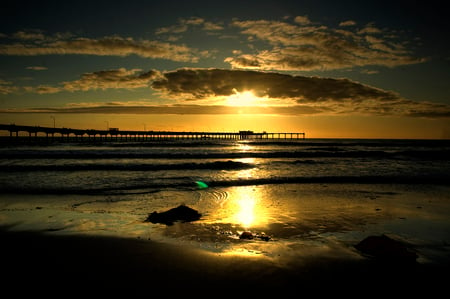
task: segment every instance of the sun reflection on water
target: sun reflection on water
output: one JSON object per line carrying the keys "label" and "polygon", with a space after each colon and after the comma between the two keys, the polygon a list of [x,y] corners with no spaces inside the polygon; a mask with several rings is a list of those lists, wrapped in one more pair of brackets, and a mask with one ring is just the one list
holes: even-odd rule
{"label": "sun reflection on water", "polygon": [[227,188],[224,192],[228,195],[222,197],[215,202],[215,208],[208,213],[208,217],[202,220],[204,223],[208,223],[226,227],[230,225],[238,231],[247,230],[262,230],[267,227],[270,221],[271,204],[267,202],[267,197],[265,194],[264,189],[259,186],[240,186],[238,187]]}
{"label": "sun reflection on water", "polygon": [[237,150],[240,152],[247,152],[251,150],[252,148],[253,150],[253,146],[249,145],[251,144],[243,143],[238,143],[237,146]]}
{"label": "sun reflection on water", "polygon": [[[238,179],[254,179],[259,177],[259,169],[255,166],[256,167],[246,169],[242,169],[236,172],[235,178]],[[254,159],[247,158],[245,159],[239,159],[238,162],[246,163],[248,164],[252,164],[256,165],[257,163],[258,162]]]}
{"label": "sun reflection on water", "polygon": [[[243,186],[235,188],[229,189],[229,195],[227,199],[227,203],[220,212],[225,214],[221,221],[230,224],[234,227],[235,238],[239,240],[239,235],[244,232],[251,232],[254,236],[264,234],[270,220],[268,208],[266,204],[266,198],[262,189],[256,186]],[[251,240],[242,240],[223,250],[220,254],[230,256],[237,256],[251,258],[267,258],[264,248],[267,243],[256,238]]]}
{"label": "sun reflection on water", "polygon": [[245,228],[250,227],[255,221],[255,216],[256,200],[248,190],[244,189],[244,190],[240,189],[239,196],[236,198],[237,212],[235,215],[236,222],[240,224]]}
{"label": "sun reflection on water", "polygon": [[263,199],[258,189],[251,186],[245,186],[234,189],[230,195],[228,207],[229,216],[228,220],[233,224],[239,225],[244,229],[250,229],[256,226],[264,226],[268,221],[267,216],[267,212],[261,204]]}

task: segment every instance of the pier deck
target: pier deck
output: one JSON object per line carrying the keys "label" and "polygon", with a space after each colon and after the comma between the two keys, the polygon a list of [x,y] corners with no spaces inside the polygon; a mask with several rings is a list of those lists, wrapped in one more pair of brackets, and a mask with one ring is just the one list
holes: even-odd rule
{"label": "pier deck", "polygon": [[256,132],[247,130],[235,132],[196,132],[174,131],[148,131],[120,130],[117,128],[111,128],[108,130],[84,129],[61,128],[34,126],[29,126],[10,124],[0,124],[0,131],[9,131],[9,138],[16,138],[20,136],[28,136],[29,138],[38,137],[50,138],[77,140],[91,140],[134,141],[156,140],[169,139],[233,139],[237,140],[256,139],[305,139],[305,133],[301,132]]}

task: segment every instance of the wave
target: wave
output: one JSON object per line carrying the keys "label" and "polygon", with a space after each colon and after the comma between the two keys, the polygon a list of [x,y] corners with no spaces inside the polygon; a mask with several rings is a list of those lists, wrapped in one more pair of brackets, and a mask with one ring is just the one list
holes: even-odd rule
{"label": "wave", "polygon": [[408,158],[438,160],[450,160],[450,149],[399,150],[350,150],[339,148],[333,148],[327,147],[323,148],[306,149],[291,151],[270,151],[266,152],[260,151],[234,152],[178,152],[174,150],[170,152],[156,152],[98,151],[28,151],[14,151],[2,152],[2,160],[21,159],[88,159],[92,160],[109,159],[228,159],[251,158],[358,158],[365,157],[372,158],[403,159]]}
{"label": "wave", "polygon": [[227,180],[209,182],[205,182],[211,187],[238,186],[254,185],[275,184],[320,184],[324,183],[335,184],[425,184],[448,185],[450,177],[444,176],[416,176],[403,176],[405,175],[398,176],[369,175],[365,176],[314,176],[304,177],[306,176],[298,177],[275,177],[267,178],[249,179]]}
{"label": "wave", "polygon": [[[450,180],[450,176],[370,176],[333,176],[301,177],[273,177],[269,178],[222,180],[204,181],[208,188],[239,187],[239,186],[292,184],[411,184],[416,185],[420,184],[433,185],[442,185],[447,186]],[[199,188],[195,180],[186,180],[180,181],[167,179],[165,182],[160,181],[121,186],[95,188],[63,187],[65,186],[55,187],[20,187],[8,186],[0,188],[0,192],[4,194],[74,194],[97,195],[139,194],[148,193],[153,193],[168,189],[175,190],[198,190]]]}
{"label": "wave", "polygon": [[236,170],[247,169],[255,167],[254,164],[228,160],[230,161],[218,161],[202,163],[189,163],[167,164],[145,164],[125,163],[119,164],[115,163],[107,164],[101,164],[97,163],[85,164],[80,163],[74,164],[52,165],[9,165],[5,168],[8,172],[51,171],[102,171],[107,170],[111,171],[115,170],[128,171],[147,171],[170,170],[194,170],[198,169],[207,170],[209,169],[214,170]]}
{"label": "wave", "polygon": [[34,147],[70,146],[99,147],[199,147],[219,147],[238,144],[288,146],[364,146],[368,147],[401,146],[411,146],[416,147],[420,146],[435,147],[450,147],[450,140],[446,139],[368,139],[346,138],[318,138],[296,139],[248,139],[244,140],[210,139],[178,139],[176,138],[162,139],[135,140],[128,138],[106,140],[84,138],[82,141],[75,137],[49,139],[45,137],[34,137],[22,136],[11,138],[7,136],[0,136],[0,147],[6,148],[24,145]]}

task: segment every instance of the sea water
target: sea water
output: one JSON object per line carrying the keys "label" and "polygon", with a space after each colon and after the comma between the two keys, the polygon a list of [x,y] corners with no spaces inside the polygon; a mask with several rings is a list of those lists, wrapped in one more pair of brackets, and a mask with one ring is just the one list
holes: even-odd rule
{"label": "sea water", "polygon": [[[403,236],[418,243],[444,243],[450,241],[448,213],[450,206],[449,184],[450,180],[450,140],[328,139],[208,140],[186,140],[172,139],[141,141],[54,142],[41,144],[2,142],[0,149],[0,224],[18,229],[32,229],[63,233],[103,233],[151,239],[196,242],[213,250],[221,251],[240,241],[238,236],[244,231],[252,231],[255,237],[263,234],[275,240],[298,244],[306,240],[340,239],[355,241],[368,233],[390,233]],[[143,222],[152,211],[164,211],[184,203],[202,213],[201,221],[170,226]],[[250,252],[270,252],[267,243],[246,250]]]}
{"label": "sea water", "polygon": [[313,139],[315,140],[275,141],[236,141],[216,140],[206,141],[188,140],[140,142],[110,142],[86,144],[82,143],[75,144],[59,143],[42,146],[29,145],[17,146],[3,146],[0,150],[0,188],[2,193],[41,194],[90,194],[103,195],[123,193],[152,192],[168,189],[183,189],[196,187],[195,181],[202,181],[211,186],[233,186],[290,183],[323,183],[332,182],[369,183],[385,182],[438,184],[447,182],[450,175],[450,142],[445,140],[385,140]]}

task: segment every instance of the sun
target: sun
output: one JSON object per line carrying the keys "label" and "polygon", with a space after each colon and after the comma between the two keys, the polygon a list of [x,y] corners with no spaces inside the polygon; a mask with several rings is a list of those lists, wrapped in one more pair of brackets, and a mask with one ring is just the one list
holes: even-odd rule
{"label": "sun", "polygon": [[233,89],[234,94],[231,95],[226,98],[226,102],[227,106],[237,106],[241,107],[246,106],[262,106],[264,105],[260,97],[258,97],[252,92],[254,91],[246,91],[240,92],[235,89]]}

